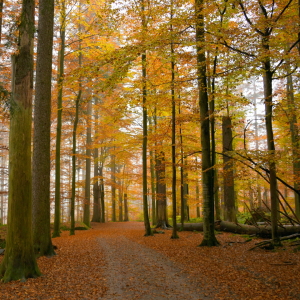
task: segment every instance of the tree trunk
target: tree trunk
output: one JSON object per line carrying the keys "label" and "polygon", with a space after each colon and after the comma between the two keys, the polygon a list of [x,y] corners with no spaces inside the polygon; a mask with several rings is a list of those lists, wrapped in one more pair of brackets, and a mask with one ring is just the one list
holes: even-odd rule
{"label": "tree trunk", "polygon": [[271,201],[271,211],[272,233],[272,237],[274,246],[281,244],[279,239],[278,228],[278,199],[277,188],[276,169],[276,165],[274,157],[275,153],[275,145],[273,132],[272,119],[272,109],[273,105],[272,98],[272,80],[271,61],[269,55],[269,36],[267,36],[262,38],[262,42],[266,55],[263,65],[264,72],[263,77],[264,90],[265,106],[265,120],[267,136],[267,145],[270,157],[268,162],[269,166],[270,174],[269,174]]}
{"label": "tree trunk", "polygon": [[3,20],[2,16],[3,8],[4,0],[0,0],[0,43],[1,45],[2,35],[2,20]]}
{"label": "tree trunk", "polygon": [[[230,158],[224,155],[223,160],[224,165],[223,170],[224,179],[223,177],[224,186],[223,190],[224,194],[224,221],[236,222],[236,209],[235,205],[234,186],[233,160]],[[231,118],[228,116],[224,116],[222,119],[223,152],[225,155],[227,151],[233,151],[232,144],[233,139],[232,134],[232,129]]]}
{"label": "tree trunk", "polygon": [[115,176],[116,172],[116,165],[115,156],[113,153],[111,156],[111,165],[112,163],[111,170],[111,187],[112,211],[112,222],[116,222],[116,180]]}
{"label": "tree trunk", "polygon": [[23,0],[22,5],[22,9],[19,27],[19,35],[18,50],[13,58],[13,68],[12,91],[10,123],[9,148],[9,196],[8,219],[6,246],[5,254],[0,267],[0,274],[2,281],[6,282],[14,280],[23,280],[40,275],[34,252],[32,230],[32,194],[31,161],[32,100],[33,84],[33,49],[34,27],[34,1],[30,0]]}
{"label": "tree trunk", "polygon": [[35,99],[34,120],[34,132],[32,176],[33,192],[33,237],[35,252],[42,256],[53,256],[55,253],[53,247],[51,238],[50,221],[50,155],[51,99],[52,58],[53,34],[54,0],[40,0],[39,5],[38,39],[37,50],[36,77]]}
{"label": "tree trunk", "polygon": [[[147,107],[147,87],[146,83],[147,79],[147,72],[146,67],[147,61],[146,56],[146,52],[141,54],[142,66],[142,88],[143,110],[143,135],[142,154],[142,158],[143,180],[143,210],[145,230],[145,236],[153,235],[150,225],[148,210],[148,202],[147,195],[148,191],[147,184],[147,153],[148,133],[147,122],[148,118]],[[142,14],[142,32],[145,33],[147,29],[147,25],[145,13],[145,5],[144,0],[142,0],[141,6]]]}
{"label": "tree trunk", "polygon": [[[272,236],[272,227],[269,225],[261,225],[255,226],[237,223],[224,221],[217,221],[215,224],[215,230],[235,233],[238,234],[256,235],[263,238],[268,238]],[[279,227],[278,231],[281,236],[285,236],[296,233],[300,232],[300,225],[291,226],[293,225],[287,225],[282,227]],[[188,223],[184,225],[184,231],[203,231],[203,223]],[[182,225],[178,224],[178,227]]]}
{"label": "tree trunk", "polygon": [[103,173],[103,169],[104,161],[102,161],[100,166],[99,169],[100,183],[99,187],[100,205],[100,221],[101,223],[105,223],[105,199],[104,184]]}
{"label": "tree trunk", "polygon": [[164,152],[161,152],[159,156],[157,156],[156,161],[156,174],[157,178],[156,182],[156,192],[157,190],[156,197],[157,217],[157,221],[156,228],[160,228],[165,229],[171,227],[168,222],[168,221],[166,213],[167,209],[166,194],[166,188],[165,167],[165,156]]}
{"label": "tree trunk", "polygon": [[62,1],[61,8],[60,17],[61,21],[60,34],[61,43],[60,47],[59,56],[58,84],[57,112],[57,123],[56,142],[55,165],[55,207],[54,228],[53,232],[52,237],[60,237],[60,229],[61,207],[60,187],[61,173],[60,175],[61,169],[61,159],[60,155],[61,149],[61,144],[62,122],[62,110],[63,110],[62,106],[63,86],[64,67],[65,41],[65,20],[66,16],[65,5],[65,1]]}
{"label": "tree trunk", "polygon": [[[173,38],[173,1],[171,1],[171,11],[170,26],[171,42],[170,46],[171,56],[171,92],[172,114],[172,144],[171,148],[172,158],[172,219],[173,227],[171,239],[175,239],[179,238],[177,231],[177,227],[176,223],[177,223],[176,217],[177,207],[176,209],[177,203],[176,204],[177,199],[176,190],[177,181],[176,166],[176,113],[175,90],[175,56]],[[162,167],[165,168],[165,166]]]}
{"label": "tree trunk", "polygon": [[128,199],[127,192],[125,192],[124,195],[124,221],[129,221],[128,208]]}
{"label": "tree trunk", "polygon": [[71,193],[70,214],[70,235],[74,235],[75,233],[75,199],[76,189],[75,191],[76,183],[76,158],[77,150],[76,152],[77,134],[77,128],[79,116],[79,105],[81,97],[82,90],[81,83],[79,83],[79,90],[78,95],[75,102],[75,117],[73,127],[73,135],[72,156],[72,184]]}
{"label": "tree trunk", "polygon": [[118,196],[119,202],[118,200],[119,204],[119,222],[123,222],[123,189],[122,182],[123,181],[119,180]]}
{"label": "tree trunk", "polygon": [[213,181],[213,174],[210,149],[210,131],[207,88],[206,77],[206,60],[204,46],[205,39],[204,36],[204,19],[203,12],[204,0],[195,0],[196,26],[196,34],[197,66],[199,97],[201,132],[202,163],[202,180],[203,202],[204,238],[200,246],[215,246],[219,244],[215,236],[214,227],[214,204]]}
{"label": "tree trunk", "polygon": [[89,100],[87,106],[87,126],[86,147],[86,166],[85,191],[84,208],[83,223],[89,227],[90,227],[90,194],[91,174],[91,146],[92,142],[91,135],[91,126],[92,106],[92,100]]}
{"label": "tree trunk", "polygon": [[[288,112],[290,116],[289,122],[290,126],[291,139],[292,143],[293,163],[294,186],[295,190],[300,190],[299,178],[300,172],[300,163],[298,158],[299,154],[300,146],[299,133],[299,129],[297,123],[296,109],[295,104],[294,93],[293,80],[290,74],[287,78],[287,92],[288,108]],[[295,204],[295,209],[297,217],[300,218],[300,198],[298,193],[294,192]],[[287,72],[290,73],[290,69],[289,66]]]}
{"label": "tree trunk", "polygon": [[94,174],[93,193],[93,213],[92,222],[100,222],[100,192],[98,176],[99,178],[99,172],[98,167],[99,169],[98,154],[98,150],[97,146],[94,150]]}

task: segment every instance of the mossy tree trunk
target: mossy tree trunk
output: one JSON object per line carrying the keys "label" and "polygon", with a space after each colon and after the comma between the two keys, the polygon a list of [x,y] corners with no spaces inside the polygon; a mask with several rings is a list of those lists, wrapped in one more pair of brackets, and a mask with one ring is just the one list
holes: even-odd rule
{"label": "mossy tree trunk", "polygon": [[52,243],[50,225],[50,146],[51,116],[51,89],[52,67],[53,28],[54,8],[54,0],[40,0],[39,5],[38,39],[37,50],[36,77],[35,99],[34,120],[34,132],[32,176],[33,192],[33,237],[35,252],[42,256],[52,256],[55,254]]}
{"label": "mossy tree trunk", "polygon": [[58,83],[57,111],[57,119],[56,142],[55,165],[55,205],[54,228],[52,237],[60,237],[60,228],[61,208],[60,187],[61,173],[60,175],[61,169],[61,160],[60,162],[61,156],[60,154],[61,150],[61,144],[62,122],[62,110],[63,110],[62,106],[63,86],[64,67],[65,41],[65,20],[66,16],[65,5],[65,1],[63,0],[61,4],[60,18],[61,22],[60,29],[60,38],[61,42],[60,45],[59,58]]}
{"label": "mossy tree trunk", "polygon": [[34,252],[32,230],[32,196],[31,151],[32,102],[33,80],[33,49],[34,27],[34,1],[30,0],[23,0],[22,5],[22,9],[19,27],[19,45],[17,54],[14,57],[13,69],[12,90],[9,144],[9,189],[8,220],[6,244],[6,251],[0,267],[0,274],[2,281],[6,282],[14,280],[23,280],[40,275]]}
{"label": "mossy tree trunk", "polygon": [[203,12],[204,0],[196,0],[195,3],[196,25],[196,39],[197,61],[198,86],[199,94],[200,119],[201,127],[201,137],[202,159],[202,182],[203,204],[204,237],[200,246],[215,246],[219,244],[215,236],[214,227],[214,204],[213,181],[213,174],[210,149],[210,126],[209,121],[208,98],[207,89],[206,66],[206,60],[204,46],[205,41],[204,32],[204,19]]}

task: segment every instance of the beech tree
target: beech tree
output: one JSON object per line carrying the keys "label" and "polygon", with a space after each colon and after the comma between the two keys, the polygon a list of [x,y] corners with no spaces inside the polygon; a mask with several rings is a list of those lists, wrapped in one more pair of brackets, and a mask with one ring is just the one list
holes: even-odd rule
{"label": "beech tree", "polygon": [[51,256],[55,253],[52,245],[50,227],[50,138],[51,98],[52,59],[53,33],[54,5],[54,0],[43,0],[39,2],[39,14],[37,56],[35,99],[34,120],[33,158],[32,178],[33,190],[33,235],[35,251],[40,255]]}
{"label": "beech tree", "polygon": [[9,155],[9,192],[8,225],[5,255],[0,267],[0,274],[2,281],[7,282],[13,280],[24,280],[28,278],[40,276],[40,272],[36,260],[34,252],[32,232],[32,194],[31,161],[31,136],[32,114],[33,71],[33,49],[34,27],[34,1],[30,0],[24,0],[22,3],[21,21],[18,26],[19,34],[18,52],[13,57],[13,72],[12,89],[10,130],[9,145],[10,150]]}
{"label": "beech tree", "polygon": [[206,65],[206,60],[204,48],[204,43],[205,39],[204,34],[204,21],[203,10],[204,0],[196,0],[195,3],[196,27],[196,39],[197,61],[197,72],[198,78],[199,100],[200,113],[201,131],[202,162],[202,182],[203,206],[204,238],[200,246],[215,246],[219,244],[215,236],[214,227],[214,204],[213,181],[213,172],[211,163],[210,142],[210,134],[209,117],[207,88]]}

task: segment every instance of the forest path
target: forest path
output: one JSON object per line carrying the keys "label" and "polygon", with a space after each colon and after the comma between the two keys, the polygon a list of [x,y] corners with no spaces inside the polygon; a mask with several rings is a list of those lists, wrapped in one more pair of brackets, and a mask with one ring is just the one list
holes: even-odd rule
{"label": "forest path", "polygon": [[[98,225],[93,224],[93,230],[99,231],[99,236],[98,240],[103,252],[105,261],[105,269],[104,273],[108,290],[104,296],[104,299],[139,299],[143,300],[162,299],[172,299],[177,300],[187,299],[191,300],[210,299],[214,299],[206,294],[199,284],[191,279],[178,263],[173,262],[165,255],[138,243],[125,236],[133,236],[132,231],[138,231],[142,236],[143,230],[143,223],[130,223],[110,223]],[[153,240],[153,237],[148,238]]]}

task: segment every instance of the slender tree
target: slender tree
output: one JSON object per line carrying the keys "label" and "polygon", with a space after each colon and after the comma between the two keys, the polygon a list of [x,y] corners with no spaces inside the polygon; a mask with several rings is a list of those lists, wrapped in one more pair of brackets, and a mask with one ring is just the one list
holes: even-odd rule
{"label": "slender tree", "polygon": [[[147,87],[146,83],[147,79],[147,73],[146,66],[147,62],[146,55],[146,51],[144,51],[141,56],[142,64],[142,88],[143,110],[143,133],[142,154],[142,158],[143,180],[143,210],[144,218],[145,232],[145,236],[153,235],[150,225],[148,209],[148,201],[147,196],[148,192],[147,183],[147,154],[148,132],[148,128],[147,123],[148,119],[147,104]],[[142,32],[143,36],[146,32],[147,28],[145,6],[144,0],[141,0],[142,25]]]}
{"label": "slender tree", "polygon": [[62,0],[61,4],[60,17],[60,43],[59,60],[58,81],[57,79],[58,86],[57,109],[57,118],[56,141],[55,164],[55,205],[54,228],[52,237],[60,237],[60,229],[61,207],[61,199],[60,195],[61,191],[61,153],[61,145],[62,123],[62,114],[63,106],[62,108],[63,86],[64,70],[65,48],[65,37],[66,15],[65,0]]}
{"label": "slender tree", "polygon": [[87,122],[88,122],[87,126],[86,147],[86,168],[85,189],[84,210],[83,223],[90,227],[90,193],[91,173],[91,145],[92,141],[91,136],[91,132],[92,130],[91,125],[92,105],[92,100],[89,100],[87,106]]}

